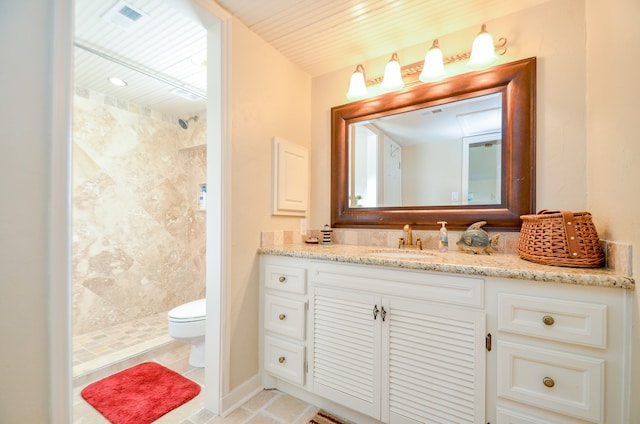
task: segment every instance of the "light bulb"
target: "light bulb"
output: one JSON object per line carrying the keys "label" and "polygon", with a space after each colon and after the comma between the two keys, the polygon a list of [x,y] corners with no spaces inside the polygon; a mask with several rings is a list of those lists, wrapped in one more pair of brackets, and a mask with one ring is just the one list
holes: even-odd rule
{"label": "light bulb", "polygon": [[382,83],[381,82],[380,88],[384,91],[390,91],[398,89],[404,87],[404,82],[402,79],[401,70],[397,53],[394,53],[389,61],[386,65]]}
{"label": "light bulb", "polygon": [[471,56],[467,65],[475,69],[481,69],[488,66],[495,61],[496,57],[495,52],[495,48],[492,37],[486,30],[486,26],[484,23],[481,28],[481,32],[477,35],[473,43]]}
{"label": "light bulb", "polygon": [[422,71],[419,77],[420,81],[424,82],[435,81],[441,79],[445,75],[442,52],[439,47],[439,41],[436,39],[426,55]]}
{"label": "light bulb", "polygon": [[357,100],[366,97],[368,93],[365,82],[364,70],[363,66],[359,64],[356,68],[351,77],[350,82],[349,88],[347,94],[347,99],[352,100]]}

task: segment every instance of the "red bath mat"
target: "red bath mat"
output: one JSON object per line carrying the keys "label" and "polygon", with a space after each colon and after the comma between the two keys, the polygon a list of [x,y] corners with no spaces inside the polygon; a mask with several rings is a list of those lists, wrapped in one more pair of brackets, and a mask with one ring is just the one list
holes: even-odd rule
{"label": "red bath mat", "polygon": [[201,389],[198,384],[163,366],[153,362],[146,362],[122,371],[88,385],[81,392],[82,397],[113,424],[146,424],[151,423],[160,417],[197,396]]}

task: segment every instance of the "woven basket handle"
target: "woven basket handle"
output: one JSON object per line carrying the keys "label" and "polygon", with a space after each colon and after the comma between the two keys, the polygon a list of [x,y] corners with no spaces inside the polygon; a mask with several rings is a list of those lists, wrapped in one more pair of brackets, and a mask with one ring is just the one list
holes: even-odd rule
{"label": "woven basket handle", "polygon": [[563,225],[570,255],[572,258],[576,258],[580,256],[579,243],[578,244],[577,233],[575,227],[575,217],[573,212],[565,210],[559,211],[554,211],[543,209],[537,213],[542,215],[547,214],[552,214],[561,213],[563,218]]}
{"label": "woven basket handle", "polygon": [[575,258],[580,255],[579,246],[577,238],[577,233],[575,227],[575,218],[573,212],[564,210],[561,212],[563,217],[563,221],[565,233],[568,245],[570,256]]}

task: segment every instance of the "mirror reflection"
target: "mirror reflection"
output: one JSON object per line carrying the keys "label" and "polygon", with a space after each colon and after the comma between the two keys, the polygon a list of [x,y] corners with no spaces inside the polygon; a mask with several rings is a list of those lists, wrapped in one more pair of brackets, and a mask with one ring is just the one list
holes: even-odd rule
{"label": "mirror reflection", "polygon": [[351,123],[348,127],[349,149],[349,204],[351,208],[360,207],[495,205],[501,203],[502,147],[502,92],[490,94]]}

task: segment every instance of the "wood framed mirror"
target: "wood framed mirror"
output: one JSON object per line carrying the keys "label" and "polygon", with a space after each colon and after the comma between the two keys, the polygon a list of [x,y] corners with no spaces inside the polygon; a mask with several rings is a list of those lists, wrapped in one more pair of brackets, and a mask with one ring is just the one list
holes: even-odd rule
{"label": "wood framed mirror", "polygon": [[[440,82],[413,85],[402,90],[331,108],[332,135],[331,226],[337,228],[401,228],[405,223],[420,229],[438,229],[437,221],[447,221],[450,229],[464,229],[474,222],[487,221],[486,227],[493,230],[518,231],[521,225],[520,215],[535,213],[535,121],[536,99],[536,58],[529,58],[484,70],[451,77]],[[449,118],[446,131],[442,129],[445,115]]]}

